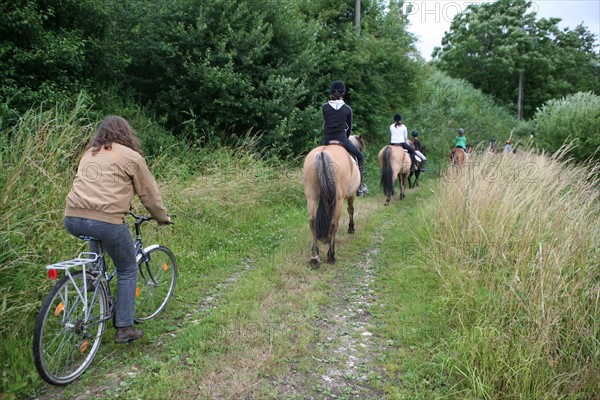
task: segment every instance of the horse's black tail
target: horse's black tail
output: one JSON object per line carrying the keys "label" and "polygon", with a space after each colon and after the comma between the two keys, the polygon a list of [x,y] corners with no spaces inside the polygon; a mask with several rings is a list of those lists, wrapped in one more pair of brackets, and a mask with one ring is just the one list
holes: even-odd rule
{"label": "horse's black tail", "polygon": [[389,196],[394,196],[393,174],[393,170],[390,159],[392,154],[392,148],[389,146],[387,146],[384,151],[383,156],[381,174],[381,184],[383,188],[384,195]]}
{"label": "horse's black tail", "polygon": [[320,197],[315,220],[317,239],[324,241],[328,238],[331,222],[335,212],[336,206],[336,185],[333,167],[333,162],[328,153],[321,152],[316,155],[315,160],[316,175],[320,189]]}

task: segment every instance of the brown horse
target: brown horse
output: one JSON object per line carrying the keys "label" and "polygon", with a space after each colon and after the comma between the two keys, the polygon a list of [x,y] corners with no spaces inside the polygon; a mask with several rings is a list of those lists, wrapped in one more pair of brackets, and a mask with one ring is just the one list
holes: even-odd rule
{"label": "brown horse", "polygon": [[452,167],[459,167],[463,165],[466,161],[468,157],[472,150],[472,145],[468,143],[466,151],[459,147],[456,147],[452,149],[449,155],[450,163]]}
{"label": "brown horse", "polygon": [[399,178],[400,186],[400,199],[404,199],[405,195],[406,182],[407,182],[411,167],[411,161],[410,156],[402,147],[393,145],[388,145],[381,149],[378,155],[378,158],[381,170],[381,184],[383,187],[383,191],[386,197],[385,205],[389,205],[391,198],[394,194],[394,185],[396,178]]}
{"label": "brown horse", "polygon": [[[327,257],[329,263],[335,263],[335,240],[338,228],[338,222],[342,212],[344,199],[347,199],[349,219],[348,234],[355,233],[353,216],[354,212],[353,204],[360,184],[360,174],[357,164],[343,146],[335,144],[316,147],[306,157],[303,168],[304,186],[310,222],[310,228],[313,236],[311,264],[312,268],[318,268],[320,263],[318,239],[329,245]],[[364,143],[361,136],[351,136],[350,140],[364,153]]]}

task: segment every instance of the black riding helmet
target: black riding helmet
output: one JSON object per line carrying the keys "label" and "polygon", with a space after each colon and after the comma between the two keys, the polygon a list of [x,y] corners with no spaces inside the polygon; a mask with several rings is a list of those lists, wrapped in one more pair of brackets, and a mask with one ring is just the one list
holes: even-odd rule
{"label": "black riding helmet", "polygon": [[341,81],[334,81],[331,86],[331,93],[338,93],[343,94],[346,92],[346,88],[343,82]]}
{"label": "black riding helmet", "polygon": [[411,134],[413,137],[417,137],[419,133],[417,130],[413,130],[411,133]]}
{"label": "black riding helmet", "polygon": [[399,122],[402,120],[402,115],[400,113],[396,113],[394,116],[394,121]]}

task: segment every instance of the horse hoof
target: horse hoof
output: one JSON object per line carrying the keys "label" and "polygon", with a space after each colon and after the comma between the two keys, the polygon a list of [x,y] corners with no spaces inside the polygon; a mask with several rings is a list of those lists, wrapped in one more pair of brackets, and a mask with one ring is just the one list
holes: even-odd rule
{"label": "horse hoof", "polygon": [[320,265],[320,260],[318,257],[314,257],[310,259],[310,267],[313,269],[318,269]]}
{"label": "horse hoof", "polygon": [[355,234],[355,229],[348,229],[348,234]]}

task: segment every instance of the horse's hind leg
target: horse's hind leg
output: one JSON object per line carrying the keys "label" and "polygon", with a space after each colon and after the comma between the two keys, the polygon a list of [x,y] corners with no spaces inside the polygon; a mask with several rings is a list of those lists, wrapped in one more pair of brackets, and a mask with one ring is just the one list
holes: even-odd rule
{"label": "horse's hind leg", "polygon": [[406,176],[407,175],[403,174],[399,177],[400,189],[400,199],[405,199],[406,179],[407,181]]}
{"label": "horse's hind leg", "polygon": [[337,230],[338,224],[337,218],[333,220],[330,226],[328,237],[329,249],[327,255],[327,262],[331,264],[335,264],[335,238]]}
{"label": "horse's hind leg", "polygon": [[331,264],[335,264],[335,241],[333,237],[330,243],[329,242],[329,246],[327,262]]}
{"label": "horse's hind leg", "polygon": [[355,232],[355,227],[353,218],[354,210],[354,209],[353,205],[355,197],[352,197],[348,198],[348,206],[347,210],[349,215],[349,222],[348,233],[350,234],[354,234]]}
{"label": "horse's hind leg", "polygon": [[320,265],[319,249],[317,236],[315,222],[315,218],[311,216],[310,221],[310,227],[312,234],[313,238],[312,249],[311,247],[312,252],[312,256],[310,260],[310,264],[312,268],[318,268]]}
{"label": "horse's hind leg", "polygon": [[313,268],[318,268],[320,265],[319,249],[318,242],[318,238],[316,228],[316,215],[317,201],[311,198],[308,198],[307,205],[309,217],[310,228],[312,235],[312,248],[311,246],[312,255],[310,259],[310,266]]}

